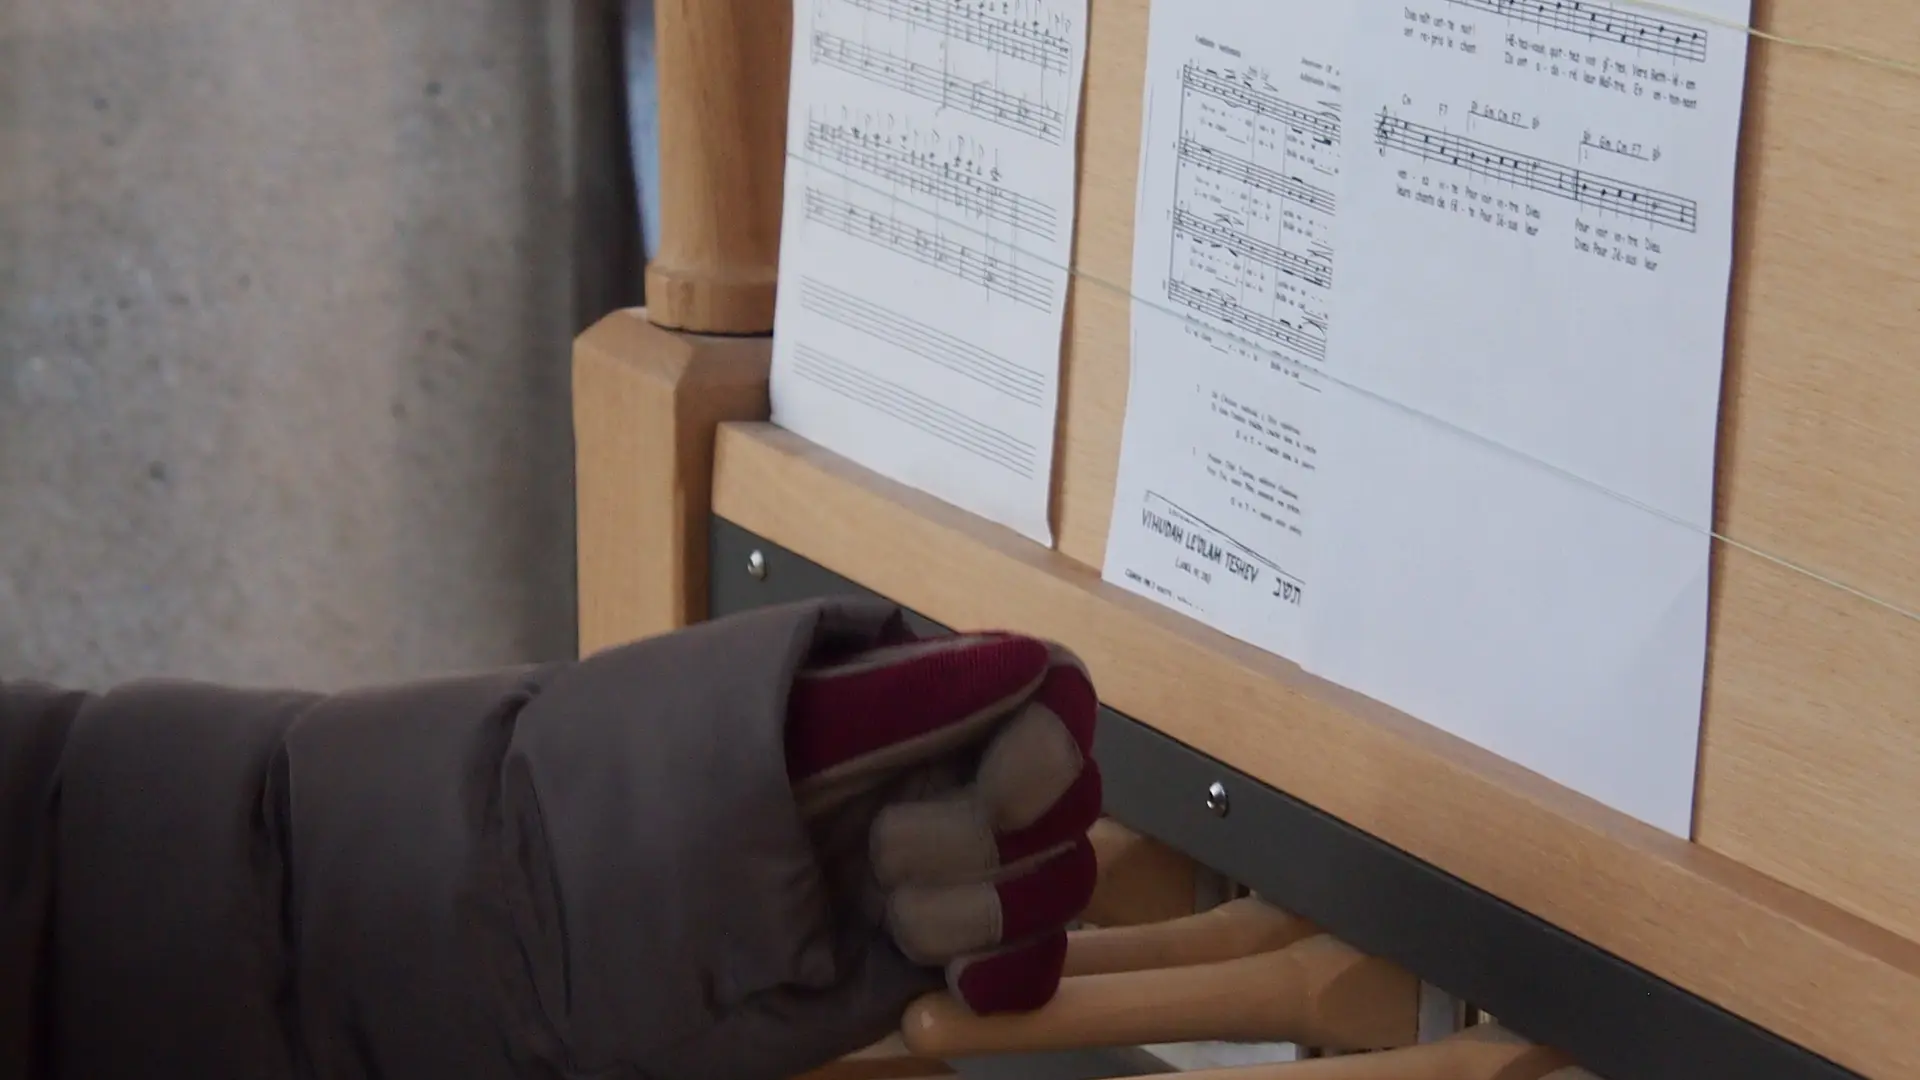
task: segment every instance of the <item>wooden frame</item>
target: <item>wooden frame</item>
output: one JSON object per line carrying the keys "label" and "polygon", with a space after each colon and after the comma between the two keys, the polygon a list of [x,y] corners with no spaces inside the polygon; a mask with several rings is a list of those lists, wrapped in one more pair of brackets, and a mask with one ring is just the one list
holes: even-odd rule
{"label": "wooden frame", "polygon": [[[1056,485],[1057,551],[1043,550],[764,425],[766,339],[685,338],[648,326],[641,312],[617,313],[582,337],[576,353],[583,648],[591,649],[700,618],[708,508],[950,625],[1010,625],[1064,639],[1089,660],[1104,697],[1134,717],[1750,1020],[1868,1077],[1920,1076],[1920,815],[1920,619],[1920,433],[1920,372],[1909,356],[1920,329],[1920,231],[1907,178],[1920,172],[1920,82],[1911,74],[1819,49],[1757,41],[1752,58],[1719,483],[1719,531],[1736,542],[1716,551],[1709,688],[1694,842],[1675,841],[1419,723],[1099,583],[1127,370],[1125,297],[1078,281],[1073,292]],[[1076,260],[1094,278],[1128,281],[1147,0],[1093,0]],[[1756,1],[1756,24],[1793,38],[1920,56],[1920,29],[1902,0]]]}
{"label": "wooden frame", "polygon": [[638,309],[611,314],[577,338],[574,358],[579,646],[582,653],[681,627],[705,618],[706,522],[710,507],[714,427],[722,420],[766,416],[768,344],[764,339],[700,337],[658,329]]}

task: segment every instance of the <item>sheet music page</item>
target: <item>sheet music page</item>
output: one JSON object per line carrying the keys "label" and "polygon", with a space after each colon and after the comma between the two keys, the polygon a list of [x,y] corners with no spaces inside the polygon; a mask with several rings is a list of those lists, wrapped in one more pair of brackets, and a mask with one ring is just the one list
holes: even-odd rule
{"label": "sheet music page", "polygon": [[1343,5],[1310,0],[1164,0],[1151,6],[1133,277],[1131,378],[1113,515],[1103,569],[1104,578],[1272,652],[1296,653],[1308,589],[1305,561],[1313,521],[1328,320],[1333,284],[1333,230],[1340,173]]}
{"label": "sheet music page", "polygon": [[1075,212],[1077,128],[1085,60],[1086,0],[796,0],[784,215],[771,389],[773,421],[848,458],[1050,546],[1049,500],[1064,313]]}
{"label": "sheet music page", "polygon": [[1748,42],[1746,0],[1678,0],[1701,17],[1625,0],[1402,0],[1353,9],[1340,281],[1329,351],[1352,390],[1329,395],[1312,570],[1319,591],[1310,613],[1309,667],[1680,836],[1689,831],[1704,669],[1714,457],[1732,251],[1735,167]]}

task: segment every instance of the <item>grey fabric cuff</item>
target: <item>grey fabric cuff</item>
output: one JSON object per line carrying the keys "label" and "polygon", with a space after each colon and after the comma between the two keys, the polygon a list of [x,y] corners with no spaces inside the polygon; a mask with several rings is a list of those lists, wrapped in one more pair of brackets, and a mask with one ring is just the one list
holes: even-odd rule
{"label": "grey fabric cuff", "polygon": [[786,775],[784,738],[788,690],[799,668],[817,653],[854,650],[874,642],[899,613],[891,604],[862,602],[812,602],[749,613],[600,653],[556,675],[521,712],[503,767],[502,807],[508,850],[518,852],[525,893],[510,899],[545,1017],[566,1044],[574,1066],[588,1072],[624,1063],[647,1070],[746,1021],[741,1010],[758,995],[780,986],[826,988],[841,979],[829,891]]}

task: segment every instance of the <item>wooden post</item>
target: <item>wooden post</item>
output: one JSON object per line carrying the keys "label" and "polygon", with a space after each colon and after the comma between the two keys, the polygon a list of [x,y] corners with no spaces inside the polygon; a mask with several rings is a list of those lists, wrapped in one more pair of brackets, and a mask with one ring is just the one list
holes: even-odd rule
{"label": "wooden post", "polygon": [[716,427],[724,421],[764,419],[767,414],[767,377],[771,343],[765,338],[717,338],[661,330],[639,309],[609,315],[576,339],[574,351],[579,647],[583,655],[635,639],[678,629],[706,617],[708,523]]}
{"label": "wooden post", "polygon": [[656,0],[657,77],[659,104],[661,234],[657,257],[646,270],[646,301],[650,319],[658,326],[706,334],[767,334],[772,331],[781,219],[792,23],[792,0]]}

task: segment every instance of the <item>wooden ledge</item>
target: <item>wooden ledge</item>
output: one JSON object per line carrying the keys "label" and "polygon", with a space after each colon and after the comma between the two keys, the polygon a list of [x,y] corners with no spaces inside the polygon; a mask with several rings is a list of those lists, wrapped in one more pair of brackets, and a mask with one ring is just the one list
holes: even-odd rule
{"label": "wooden ledge", "polygon": [[1102,583],[1093,569],[876,475],[769,424],[729,424],[718,431],[713,492],[714,512],[932,618],[959,628],[1011,627],[1065,641],[1088,662],[1103,699],[1115,708],[1795,1043],[1869,1077],[1906,1078],[1920,1074],[1920,946],[1722,856],[1668,836],[1415,720],[1303,673],[1301,669]]}

